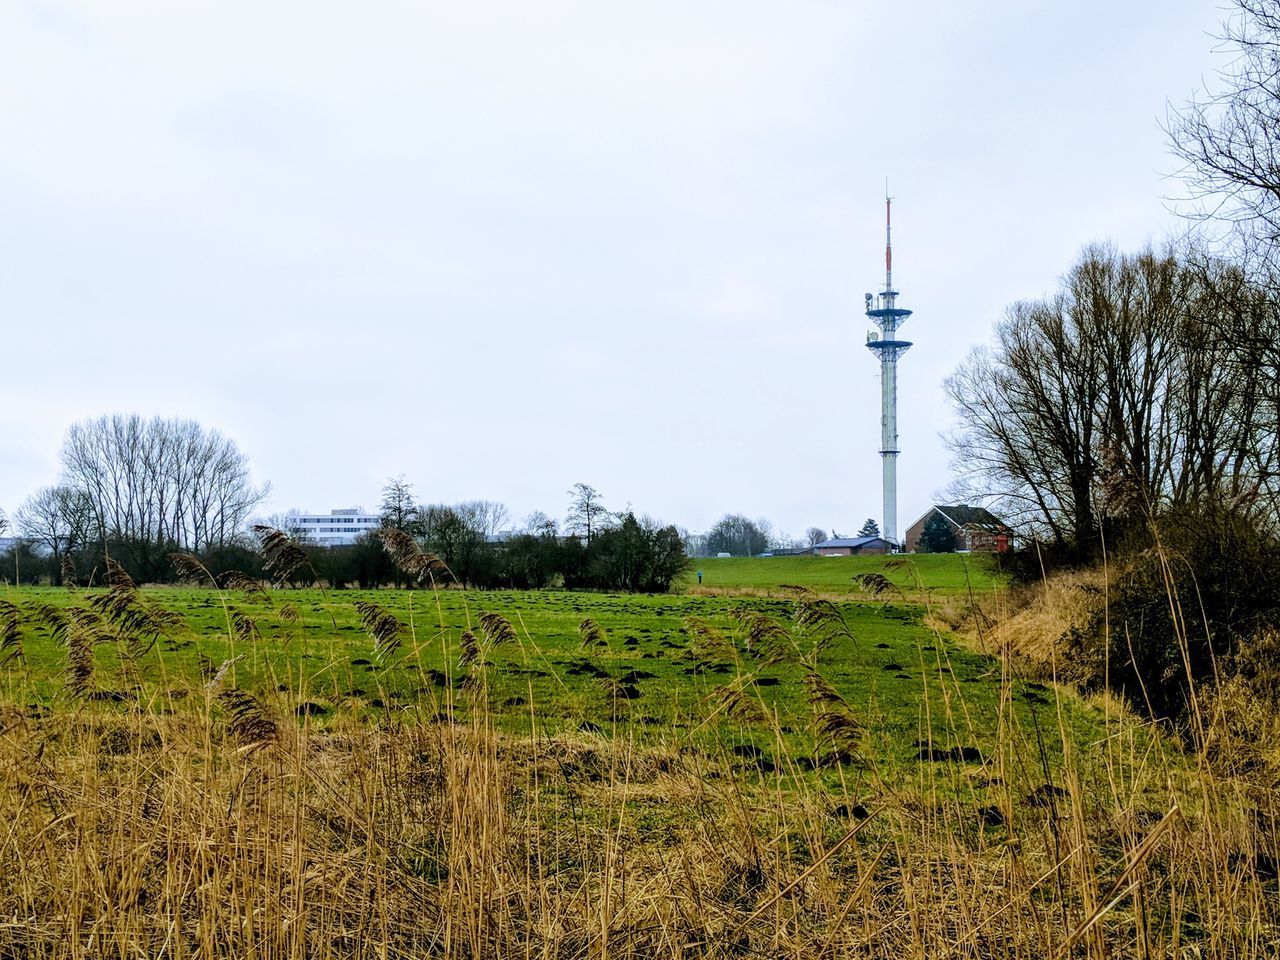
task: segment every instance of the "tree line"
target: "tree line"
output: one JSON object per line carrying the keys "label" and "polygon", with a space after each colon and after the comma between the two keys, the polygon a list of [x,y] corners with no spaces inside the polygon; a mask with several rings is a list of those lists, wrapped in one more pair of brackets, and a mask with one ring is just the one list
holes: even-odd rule
{"label": "tree line", "polygon": [[[656,593],[667,591],[689,563],[678,531],[627,512],[617,522],[587,540],[577,534],[562,536],[548,532],[521,531],[499,541],[487,541],[471,533],[447,541],[422,535],[415,537],[425,551],[439,557],[444,569],[434,582],[443,585],[457,584],[476,589],[532,589],[557,588]],[[379,531],[362,534],[353,545],[326,547],[302,544],[310,563],[294,572],[293,581],[305,586],[319,579],[338,589],[350,587],[373,589],[385,586],[415,587],[391,564]]]}
{"label": "tree line", "polygon": [[[16,549],[34,570],[46,565],[51,582],[86,580],[108,555],[141,581],[163,580],[170,576],[168,554],[179,551],[211,556],[243,545],[249,517],[265,498],[270,488],[253,484],[246,458],[233,441],[190,420],[115,414],[84,421],[69,429],[60,453],[62,472],[58,482],[29,496],[14,513],[14,529],[23,539]],[[21,555],[15,566],[20,572]]]}
{"label": "tree line", "polygon": [[[544,512],[535,511],[515,530],[503,531],[510,515],[504,505],[483,499],[450,505],[417,503],[411,483],[396,477],[384,485],[379,517],[382,528],[400,530],[442,561],[453,581],[475,588],[537,589],[550,587],[665,593],[687,566],[685,543],[679,530],[628,510],[617,512],[608,510],[599,491],[585,482],[573,485],[564,529]],[[353,546],[310,550],[313,561],[331,583],[355,582],[366,589],[388,583],[408,587],[381,549],[380,533],[364,533]]]}
{"label": "tree line", "polygon": [[993,499],[1005,520],[1019,525],[1027,548],[1004,560],[1014,574],[1037,580],[1048,567],[1107,564],[1113,582],[1107,605],[1076,638],[1078,663],[1097,661],[1093,675],[1155,715],[1186,721],[1196,712],[1197,692],[1241,671],[1253,671],[1261,640],[1280,626],[1280,283],[1263,262],[1241,262],[1189,242],[1176,246],[1127,254],[1102,246],[1087,247],[1050,297],[1014,304],[996,327],[993,346],[974,351],[944,385],[961,426],[950,439],[956,467],[969,493]]}
{"label": "tree line", "polygon": [[[704,533],[687,537],[691,555],[701,557],[715,556],[722,553],[737,557],[749,557],[769,553],[803,553],[827,539],[841,537],[839,533],[814,526],[807,529],[804,538],[796,539],[775,530],[766,518],[751,519],[744,515],[731,513],[725,515]],[[880,536],[879,526],[874,519],[867,519],[857,533],[857,537]]]}
{"label": "tree line", "polygon": [[1074,663],[1093,663],[1093,682],[1109,684],[1140,708],[1198,730],[1205,696],[1229,679],[1280,705],[1273,641],[1280,627],[1280,262],[1280,18],[1277,0],[1236,0],[1222,39],[1234,55],[1214,91],[1173,111],[1167,131],[1189,187],[1186,210],[1199,226],[1178,242],[1126,253],[1104,245],[1087,246],[1050,296],[1013,304],[996,326],[992,345],[975,350],[944,384],[959,426],[949,440],[964,494],[991,502],[1008,521],[1019,526],[1027,547],[1006,559],[1013,571],[1031,580],[1055,565],[1107,565],[1109,591],[1090,626],[1070,633]]}
{"label": "tree line", "polygon": [[1203,503],[1230,504],[1264,522],[1274,522],[1280,502],[1280,453],[1276,429],[1280,401],[1280,306],[1271,283],[1250,279],[1242,266],[1189,246],[1126,254],[1101,246],[1087,247],[1052,297],[1014,304],[996,328],[994,347],[975,350],[945,385],[962,427],[950,440],[960,472],[982,492],[1000,497],[1003,513],[1060,551],[1089,559],[1153,516]]}
{"label": "tree line", "polygon": [[[99,583],[108,556],[139,582],[172,582],[178,578],[169,558],[175,551],[197,555],[214,574],[233,569],[256,577],[268,574],[249,525],[269,488],[253,484],[245,457],[232,441],[189,420],[108,416],[78,423],[69,430],[61,452],[63,470],[58,482],[29,496],[9,520],[0,512],[0,537],[11,529],[19,538],[2,559],[6,580],[59,584]],[[515,530],[505,530],[511,518],[505,505],[484,499],[451,504],[417,502],[411,484],[398,477],[385,485],[379,512],[381,529],[362,536],[352,546],[324,547],[307,542],[288,515],[257,522],[280,528],[308,558],[292,575],[299,585],[321,581],[333,588],[408,586],[385,551],[380,530],[399,529],[440,559],[448,573],[441,581],[476,588],[564,588],[654,592],[668,591],[687,563],[684,540],[679,530],[630,511],[610,512],[596,488],[582,482],[572,486],[564,529],[544,513],[534,512]]]}

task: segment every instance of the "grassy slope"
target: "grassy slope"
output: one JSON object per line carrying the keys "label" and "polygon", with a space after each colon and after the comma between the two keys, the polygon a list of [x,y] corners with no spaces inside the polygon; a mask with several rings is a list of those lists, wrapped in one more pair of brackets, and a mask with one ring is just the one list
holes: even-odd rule
{"label": "grassy slope", "polygon": [[696,570],[703,571],[703,587],[710,590],[741,589],[771,590],[786,584],[796,584],[829,593],[860,593],[860,588],[851,580],[855,575],[880,571],[906,592],[922,584],[936,594],[946,596],[987,595],[1001,582],[990,555],[922,554],[898,558],[882,556],[839,557],[792,556],[764,558],[706,558],[695,560],[685,586],[696,586]]}

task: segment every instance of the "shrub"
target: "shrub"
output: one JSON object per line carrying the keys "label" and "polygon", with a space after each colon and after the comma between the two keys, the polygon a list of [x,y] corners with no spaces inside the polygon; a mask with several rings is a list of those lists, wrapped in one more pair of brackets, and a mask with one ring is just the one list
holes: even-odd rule
{"label": "shrub", "polygon": [[1106,640],[1108,684],[1157,718],[1185,719],[1198,688],[1245,670],[1258,670],[1255,651],[1280,623],[1280,543],[1243,512],[1214,504],[1179,509],[1163,517],[1150,535],[1129,545],[1112,594],[1109,623],[1099,609],[1092,626],[1095,635]]}

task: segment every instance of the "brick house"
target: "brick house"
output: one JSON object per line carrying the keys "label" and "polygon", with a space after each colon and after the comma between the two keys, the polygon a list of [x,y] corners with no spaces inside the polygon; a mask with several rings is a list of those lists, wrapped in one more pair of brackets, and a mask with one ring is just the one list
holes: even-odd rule
{"label": "brick house", "polygon": [[916,552],[925,524],[935,513],[941,515],[948,523],[954,532],[957,551],[990,552],[1003,552],[1009,548],[1013,532],[1009,527],[983,507],[962,505],[934,505],[907,529],[903,545],[904,550]]}

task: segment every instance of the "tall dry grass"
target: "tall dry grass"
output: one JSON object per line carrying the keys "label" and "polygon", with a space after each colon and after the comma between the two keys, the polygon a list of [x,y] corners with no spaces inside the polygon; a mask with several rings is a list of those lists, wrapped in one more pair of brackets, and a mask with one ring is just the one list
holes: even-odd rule
{"label": "tall dry grass", "polygon": [[[377,723],[340,709],[322,729],[298,712],[308,689],[243,691],[234,685],[234,663],[212,671],[204,686],[148,681],[137,701],[115,705],[72,690],[53,712],[31,707],[19,687],[0,717],[0,957],[38,957],[884,957],[889,958],[1264,957],[1280,952],[1276,787],[1188,754],[1115,703],[1108,703],[1104,737],[1077,743],[1057,687],[1032,727],[1013,708],[1018,663],[1008,643],[993,646],[1000,699],[994,749],[977,764],[925,762],[905,769],[879,754],[875,729],[858,727],[875,705],[845,703],[813,657],[808,682],[816,720],[859,747],[859,758],[818,773],[786,750],[786,732],[760,701],[754,722],[776,742],[777,772],[760,775],[729,750],[699,749],[675,729],[641,747],[620,724],[599,735],[504,735],[488,707],[486,649],[523,639],[500,617],[480,621],[462,645],[460,699],[412,704]],[[941,645],[923,637],[917,654],[941,683],[921,689],[921,735],[969,743],[974,724]],[[396,627],[370,608],[361,614],[383,648],[423,657],[432,651],[412,623]],[[763,650],[777,651],[785,639],[749,616],[742,624]],[[822,629],[839,629],[815,603],[809,614]],[[748,670],[737,681],[742,700],[754,695]],[[535,732],[539,707],[529,690],[528,710]]]}
{"label": "tall dry grass", "polygon": [[1022,665],[1026,672],[1039,678],[1052,678],[1056,664],[1062,679],[1082,681],[1095,673],[1101,674],[1101,651],[1083,658],[1073,639],[1089,629],[1096,613],[1106,600],[1107,576],[1101,569],[1070,571],[1056,574],[1040,583],[1017,588],[1001,603],[1001,612],[985,631],[974,626],[972,634],[984,651],[998,656],[1003,652]]}

